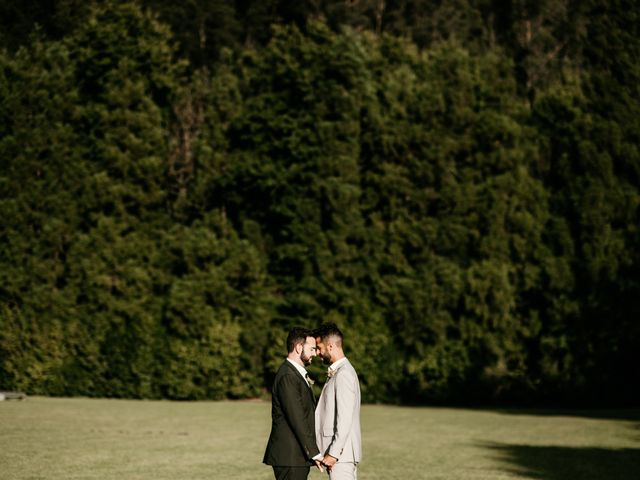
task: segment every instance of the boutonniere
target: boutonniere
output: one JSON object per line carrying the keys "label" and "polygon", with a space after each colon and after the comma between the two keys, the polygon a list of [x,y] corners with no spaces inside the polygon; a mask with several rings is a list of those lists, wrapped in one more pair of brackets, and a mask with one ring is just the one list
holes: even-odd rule
{"label": "boutonniere", "polygon": [[332,378],[337,372],[337,370],[332,369],[328,369],[328,373],[327,374],[328,378]]}
{"label": "boutonniere", "polygon": [[315,381],[307,374],[305,378],[307,382],[309,385],[310,386],[314,385]]}

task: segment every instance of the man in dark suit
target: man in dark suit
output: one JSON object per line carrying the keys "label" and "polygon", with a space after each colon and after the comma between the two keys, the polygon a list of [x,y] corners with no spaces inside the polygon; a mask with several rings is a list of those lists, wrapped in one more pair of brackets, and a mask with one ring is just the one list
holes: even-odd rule
{"label": "man in dark suit", "polygon": [[315,464],[322,471],[320,461],[322,457],[316,444],[315,431],[315,400],[309,379],[305,368],[316,354],[316,342],[311,330],[295,327],[289,333],[287,339],[288,355],[276,374],[272,390],[272,428],[264,456],[263,463],[273,467],[276,480],[306,480],[311,466]]}

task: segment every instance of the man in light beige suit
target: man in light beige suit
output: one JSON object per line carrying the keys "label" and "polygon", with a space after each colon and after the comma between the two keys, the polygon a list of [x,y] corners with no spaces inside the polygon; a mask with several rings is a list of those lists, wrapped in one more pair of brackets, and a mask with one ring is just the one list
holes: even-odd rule
{"label": "man in light beige suit", "polygon": [[344,354],[342,346],[343,335],[336,325],[330,324],[322,326],[315,331],[317,355],[323,359],[324,363],[329,365],[328,376],[316,408],[315,417],[316,439],[322,460],[328,471],[330,480],[357,480],[357,466],[362,457],[360,423],[360,390],[358,377],[354,368]]}

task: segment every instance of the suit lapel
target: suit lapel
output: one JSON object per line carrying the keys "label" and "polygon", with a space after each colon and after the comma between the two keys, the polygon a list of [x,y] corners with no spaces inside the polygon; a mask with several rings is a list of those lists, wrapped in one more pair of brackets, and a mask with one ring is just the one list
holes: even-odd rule
{"label": "suit lapel", "polygon": [[308,384],[305,379],[305,382],[309,391],[311,400],[312,401],[314,406],[316,405],[316,400],[315,395],[313,390],[313,386]]}
{"label": "suit lapel", "polygon": [[338,375],[339,371],[346,365],[350,362],[347,358],[345,361],[341,362],[338,366],[334,371],[333,375],[332,376],[327,378],[327,380],[324,385],[322,390],[321,395],[322,396],[328,388],[335,388],[332,384],[335,380],[336,375]]}
{"label": "suit lapel", "polygon": [[298,379],[305,384],[306,388],[309,390],[311,399],[314,405],[315,405],[315,396],[313,391],[312,386],[310,386],[306,379],[304,379],[298,370],[288,360],[285,360],[285,362]]}

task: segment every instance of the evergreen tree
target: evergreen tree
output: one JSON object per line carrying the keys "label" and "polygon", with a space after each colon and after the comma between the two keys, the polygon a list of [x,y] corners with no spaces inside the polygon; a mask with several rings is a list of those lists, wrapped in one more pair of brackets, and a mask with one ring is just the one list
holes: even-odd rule
{"label": "evergreen tree", "polygon": [[626,386],[637,384],[637,373],[632,366],[638,361],[635,347],[639,334],[636,318],[639,311],[637,266],[638,172],[638,68],[629,60],[639,53],[638,33],[634,15],[638,2],[621,3],[612,9],[600,2],[590,2],[589,43],[585,51],[585,73],[576,81],[548,92],[536,106],[536,120],[548,141],[545,184],[550,192],[556,239],[549,235],[549,242],[562,253],[570,269],[570,281],[564,281],[563,295],[553,300],[548,310],[552,328],[546,342],[550,350],[548,368],[558,376],[563,387],[582,392],[582,397],[605,402],[602,392],[607,390],[612,401],[630,401],[636,391]]}
{"label": "evergreen tree", "polygon": [[[366,401],[465,401],[474,400],[634,402],[637,381],[639,292],[638,195],[638,58],[637,1],[548,2],[459,0],[211,2],[165,3],[91,2],[74,11],[75,0],[68,0],[26,11],[0,38],[0,166],[0,387],[42,394],[180,398],[240,398],[260,395],[284,355],[284,332],[293,325],[337,321],[347,336],[348,354],[357,365]],[[15,2],[4,2],[1,12],[15,8]]]}
{"label": "evergreen tree", "polygon": [[[261,360],[261,350],[246,332],[261,325],[268,316],[260,256],[212,213],[204,220],[175,227],[172,213],[179,210],[173,195],[175,180],[170,167],[172,104],[179,93],[183,64],[174,61],[168,30],[131,3],[95,9],[86,24],[60,42],[37,42],[14,57],[3,57],[1,81],[4,99],[1,111],[2,215],[7,219],[1,261],[3,270],[1,336],[3,380],[33,393],[139,397],[212,398],[258,394],[262,377],[239,377],[247,381],[235,385],[227,382],[230,374]],[[185,288],[193,289],[191,301],[203,311],[185,308]],[[185,322],[191,329],[186,339],[179,322]]]}

